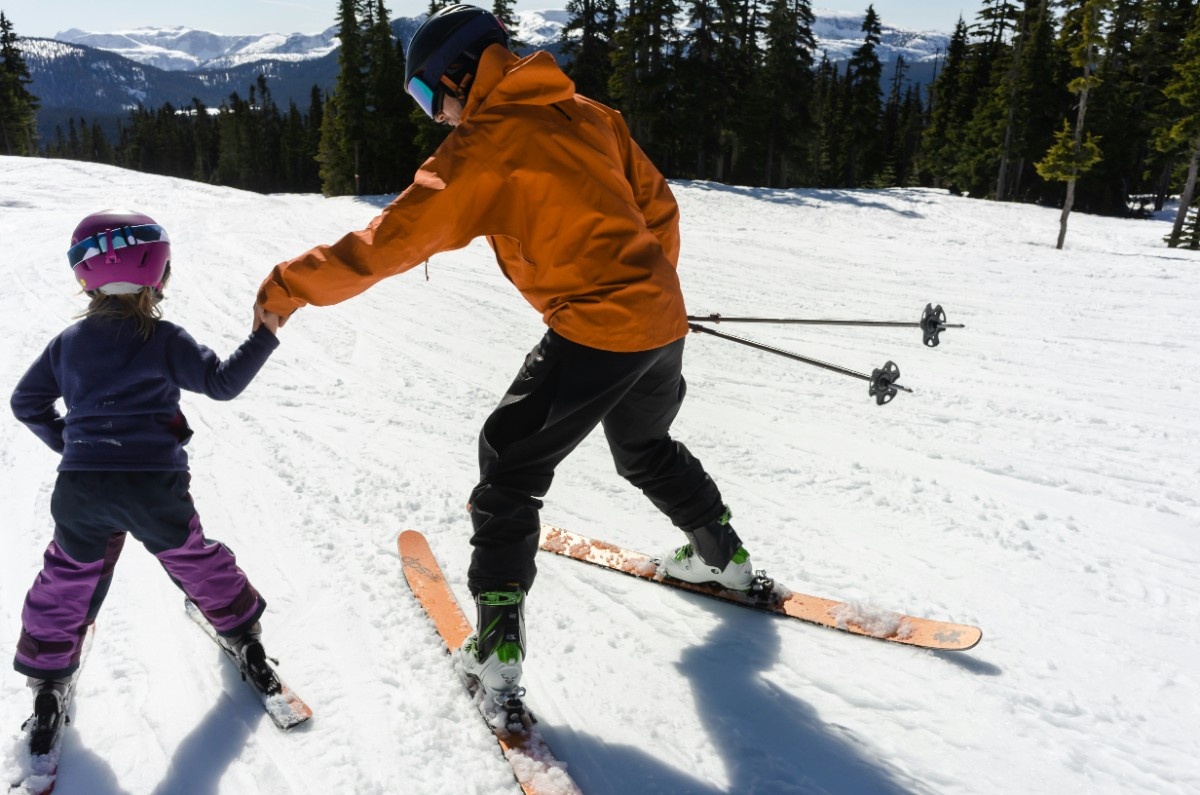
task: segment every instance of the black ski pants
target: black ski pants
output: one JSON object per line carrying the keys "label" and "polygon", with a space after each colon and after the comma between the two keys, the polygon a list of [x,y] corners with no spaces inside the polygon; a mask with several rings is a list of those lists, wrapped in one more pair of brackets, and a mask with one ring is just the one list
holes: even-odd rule
{"label": "black ski pants", "polygon": [[473,594],[493,590],[530,589],[536,574],[535,555],[539,545],[541,499],[549,489],[557,466],[598,426],[602,425],[619,474],[636,486],[679,528],[690,531],[715,520],[724,510],[721,494],[696,457],[668,434],[687,389],[681,373],[684,339],[645,352],[617,353],[586,347],[549,331],[530,353],[506,394],[484,424],[479,441],[481,478],[471,495],[470,508],[474,530],[468,584]]}

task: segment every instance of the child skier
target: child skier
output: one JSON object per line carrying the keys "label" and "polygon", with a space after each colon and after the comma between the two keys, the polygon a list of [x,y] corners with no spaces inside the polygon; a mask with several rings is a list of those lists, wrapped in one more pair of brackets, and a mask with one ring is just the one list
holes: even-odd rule
{"label": "child skier", "polygon": [[[144,545],[214,627],[256,685],[267,692],[279,686],[261,645],[259,619],[266,605],[225,546],[206,539],[190,494],[187,457],[184,446],[193,433],[179,407],[181,388],[221,400],[233,399],[245,389],[277,346],[278,315],[258,310],[250,338],[225,362],[178,326],[161,319],[160,303],[170,272],[171,247],[166,230],[141,213],[106,211],[87,215],[75,230],[67,256],[77,280],[92,301],[80,320],[55,337],[18,383],[10,402],[15,416],[62,457],[50,506],[56,529],[44,556],[44,566],[26,596],[14,668],[27,676],[35,699],[31,751],[45,754],[58,731],[79,664],[82,642],[106,595],[127,532]],[[66,406],[65,417],[55,407],[60,397]]]}

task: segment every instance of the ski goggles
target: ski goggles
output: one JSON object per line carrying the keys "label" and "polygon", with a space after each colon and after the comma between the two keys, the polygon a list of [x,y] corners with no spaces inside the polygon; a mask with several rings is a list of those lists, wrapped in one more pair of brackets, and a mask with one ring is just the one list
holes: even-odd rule
{"label": "ski goggles", "polygon": [[432,118],[440,111],[440,107],[434,107],[437,98],[434,89],[427,85],[420,76],[412,76],[405,89],[426,115]]}
{"label": "ski goggles", "polygon": [[170,242],[166,230],[156,224],[127,226],[92,235],[80,241],[69,249],[67,253],[69,264],[73,268],[83,261],[102,254],[109,254],[118,250],[136,245],[157,242]]}

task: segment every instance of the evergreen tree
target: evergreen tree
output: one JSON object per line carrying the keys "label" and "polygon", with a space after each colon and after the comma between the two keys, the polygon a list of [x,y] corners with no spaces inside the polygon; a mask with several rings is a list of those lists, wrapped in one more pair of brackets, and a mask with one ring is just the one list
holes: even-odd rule
{"label": "evergreen tree", "polygon": [[515,51],[525,48],[529,45],[518,37],[517,33],[519,20],[515,12],[515,0],[493,0],[492,12],[501,22],[509,34],[509,48]]}
{"label": "evergreen tree", "polygon": [[[1166,54],[1144,50],[1144,45],[1163,43],[1144,36],[1148,21],[1145,11],[1153,6],[1161,10],[1167,4],[1140,0],[1112,0],[1108,28],[1103,46],[1104,58],[1097,68],[1098,82],[1090,98],[1089,128],[1104,141],[1104,158],[1086,175],[1080,178],[1075,205],[1083,210],[1121,216],[1129,212],[1127,198],[1130,192],[1141,192],[1154,114],[1162,101],[1161,89],[1170,70],[1150,66],[1151,60]],[[1176,39],[1167,52],[1174,52],[1183,30],[1176,28]]]}
{"label": "evergreen tree", "polygon": [[675,89],[679,87],[674,70],[678,57],[678,34],[675,21],[680,9],[675,0],[629,0],[628,10],[619,27],[615,39],[617,45],[613,60],[614,68],[609,85],[610,94],[616,106],[624,115],[633,136],[659,167],[668,172],[674,169],[673,149],[675,142],[673,138],[678,129],[677,106],[672,97]]}
{"label": "evergreen tree", "polygon": [[1070,51],[1072,63],[1082,73],[1070,82],[1068,89],[1078,96],[1078,110],[1073,134],[1068,120],[1064,120],[1064,126],[1045,158],[1037,164],[1038,173],[1048,181],[1066,181],[1067,187],[1060,222],[1060,228],[1056,248],[1062,249],[1065,239],[1068,219],[1074,203],[1076,183],[1080,175],[1087,172],[1101,157],[1098,143],[1090,133],[1084,140],[1084,126],[1086,119],[1089,92],[1097,85],[1096,71],[1101,54],[1105,13],[1111,0],[1083,0],[1081,5],[1069,9],[1068,18],[1073,17],[1078,26]]}
{"label": "evergreen tree", "polygon": [[327,97],[322,113],[321,132],[317,157],[321,182],[321,191],[326,196],[352,195],[356,192],[354,160],[344,144],[347,138],[346,126],[340,106],[340,95],[335,93]]}
{"label": "evergreen tree", "polygon": [[722,150],[723,132],[728,128],[728,115],[731,109],[741,105],[749,87],[734,83],[727,71],[729,64],[721,59],[721,38],[731,32],[733,26],[725,24],[723,14],[729,11],[729,6],[714,0],[689,0],[687,7],[690,28],[681,43],[682,49],[676,68],[679,88],[679,107],[684,125],[675,166],[676,172],[702,179],[723,179],[725,165]]}
{"label": "evergreen tree", "polygon": [[969,118],[973,106],[972,99],[965,91],[967,82],[969,35],[965,21],[960,16],[953,31],[942,68],[933,83],[930,98],[929,123],[922,136],[922,153],[919,167],[934,187],[946,187],[956,192],[960,190],[954,182],[953,169],[960,133]]}
{"label": "evergreen tree", "polygon": [[365,58],[363,38],[359,25],[359,10],[357,0],[339,0],[338,23],[340,43],[339,58],[339,71],[334,96],[326,107],[320,147],[322,190],[326,195],[359,194],[359,169],[366,132],[367,90],[364,68]]}
{"label": "evergreen tree", "polygon": [[613,73],[612,58],[618,18],[617,0],[570,0],[566,6],[569,18],[562,32],[560,51],[569,61],[565,67],[565,72],[574,82],[579,93],[606,104],[610,102],[608,85]]}
{"label": "evergreen tree", "polygon": [[815,71],[814,88],[814,105],[816,109],[815,134],[806,154],[811,165],[808,183],[819,187],[831,187],[839,185],[844,166],[846,137],[843,132],[843,106],[844,95],[837,66],[830,61],[824,53]]}
{"label": "evergreen tree", "polygon": [[742,184],[759,184],[763,170],[762,159],[756,155],[767,148],[763,133],[771,110],[761,98],[762,90],[767,86],[759,80],[764,56],[761,46],[763,21],[757,0],[720,0],[729,7],[721,16],[728,28],[719,37],[719,57],[726,66],[724,70],[730,83],[743,89],[734,106],[727,111],[722,143],[723,171],[729,180]]}
{"label": "evergreen tree", "polygon": [[879,138],[882,105],[880,90],[882,67],[877,51],[882,32],[879,18],[872,5],[868,7],[861,29],[864,34],[864,43],[854,51],[848,63],[845,87],[847,100],[845,132],[848,144],[846,167],[842,183],[846,188],[870,184],[882,166]]}
{"label": "evergreen tree", "polygon": [[[1194,13],[1190,27],[1182,45],[1172,78],[1163,91],[1176,115],[1174,123],[1164,126],[1158,131],[1156,142],[1162,151],[1183,153],[1189,161],[1178,212],[1168,242],[1171,247],[1177,247],[1184,236],[1185,218],[1196,196],[1196,186],[1200,164],[1200,5]],[[1196,248],[1195,218],[1193,213],[1191,247]]]}
{"label": "evergreen tree", "polygon": [[413,104],[404,89],[405,64],[402,44],[394,38],[384,0],[373,0],[372,12],[368,16],[370,26],[365,33],[368,108],[364,124],[365,139],[360,173],[362,190],[368,193],[398,192],[409,184],[418,156],[415,143],[416,128],[412,121]]}
{"label": "evergreen tree", "polygon": [[1046,183],[1038,176],[1034,164],[1051,145],[1058,128],[1058,124],[1070,100],[1063,76],[1068,65],[1054,45],[1056,21],[1048,0],[1027,0],[1021,22],[1019,64],[1015,80],[1012,127],[1008,147],[1008,166],[1003,190],[997,189],[997,198],[1004,199],[1014,198],[1030,201],[1046,201]]}
{"label": "evergreen tree", "polygon": [[39,107],[39,100],[27,88],[32,79],[22,53],[17,45],[18,37],[10,20],[0,10],[0,145],[5,153],[11,155],[33,155],[37,153],[36,136],[36,113]]}
{"label": "evergreen tree", "polygon": [[1046,26],[1047,0],[1035,0],[1035,2],[1026,2],[1013,43],[1009,67],[1000,82],[997,99],[1003,103],[1005,117],[995,192],[995,198],[1001,201],[1009,199],[1020,170],[1019,151],[1030,113],[1029,98],[1034,91],[1030,81],[1034,76],[1026,65],[1027,61],[1036,57],[1038,44],[1046,42],[1045,36],[1037,36]]}
{"label": "evergreen tree", "polygon": [[815,40],[812,29],[814,19],[809,0],[770,0],[766,17],[764,63],[755,84],[761,87],[759,94],[765,112],[765,145],[762,183],[766,186],[788,186],[790,173],[801,173],[807,168],[803,144],[812,135],[814,124],[812,104],[814,95],[813,75]]}
{"label": "evergreen tree", "polygon": [[973,31],[978,40],[971,46],[972,64],[969,94],[973,99],[974,106],[960,140],[954,169],[956,181],[973,196],[984,197],[994,195],[1000,168],[1008,169],[1005,157],[1006,125],[1010,107],[1014,102],[1012,82],[1015,60],[1013,37],[1018,25],[1019,11],[1013,4],[999,0],[989,0],[980,11]]}
{"label": "evergreen tree", "polygon": [[[1146,22],[1137,46],[1138,62],[1149,97],[1152,136],[1157,136],[1156,131],[1172,121],[1170,104],[1159,88],[1173,79],[1175,63],[1184,59],[1179,50],[1193,20],[1193,16],[1199,7],[1197,0],[1159,0],[1144,11]],[[1146,152],[1146,163],[1142,171],[1147,175],[1147,190],[1153,194],[1155,211],[1161,210],[1169,192],[1175,159],[1154,144]]]}
{"label": "evergreen tree", "polygon": [[194,157],[192,179],[205,182],[214,182],[217,177],[217,167],[219,162],[221,141],[218,126],[207,106],[197,98],[193,98],[190,112],[194,125]]}
{"label": "evergreen tree", "polygon": [[920,153],[921,139],[926,119],[926,111],[919,88],[910,84],[906,90],[900,114],[898,132],[894,152],[896,184],[903,187],[919,184],[919,176],[917,172],[917,164]]}

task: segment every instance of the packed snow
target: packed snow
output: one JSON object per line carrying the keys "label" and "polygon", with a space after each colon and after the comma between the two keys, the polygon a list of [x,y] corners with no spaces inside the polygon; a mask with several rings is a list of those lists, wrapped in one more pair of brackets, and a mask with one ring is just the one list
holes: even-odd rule
{"label": "packed snow", "polygon": [[[684,367],[690,391],[674,430],[719,482],[754,561],[790,589],[848,601],[864,613],[893,610],[982,626],[983,642],[966,653],[934,653],[759,614],[544,554],[528,604],[527,697],[545,736],[584,793],[952,793],[1192,793],[1200,791],[1199,643],[1200,479],[1200,256],[1162,244],[1171,219],[1122,220],[1073,214],[1064,251],[1057,250],[1058,210],[972,200],[933,190],[769,190],[675,181],[683,221],[682,277],[691,313],[916,322],[927,302],[943,305],[952,324],[935,350],[923,347],[918,328],[721,325],[722,330],[862,372],[895,360],[911,393],[878,407],[862,381],[705,335],[691,335]],[[478,429],[542,333],[541,321],[500,274],[480,240],[333,308],[303,308],[280,333],[282,346],[240,399],[223,404],[185,393],[195,499],[208,535],[227,543],[268,601],[264,639],[282,674],[316,711],[313,721],[289,734],[278,731],[214,645],[184,615],[181,594],[140,545],[128,543],[98,625],[66,738],[57,794],[517,793],[517,784],[402,577],[395,537],[405,527],[424,531],[463,603]],[[175,257],[165,314],[224,357],[246,336],[256,286],[276,262],[366,225],[390,197],[266,196],[89,164],[0,157],[1,388],[5,396],[46,343],[85,307],[63,257],[72,228],[88,212],[122,205],[150,213],[171,232]],[[23,599],[53,531],[48,508],[57,457],[12,418],[0,424],[0,510],[5,517],[0,565],[0,634],[13,652]],[[601,434],[595,434],[560,468],[543,520],[644,552],[664,551],[683,537],[614,471]],[[31,707],[23,676],[0,677],[0,767],[10,782],[18,776],[19,727]]]}

